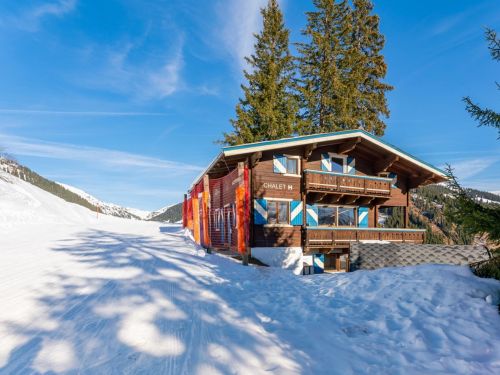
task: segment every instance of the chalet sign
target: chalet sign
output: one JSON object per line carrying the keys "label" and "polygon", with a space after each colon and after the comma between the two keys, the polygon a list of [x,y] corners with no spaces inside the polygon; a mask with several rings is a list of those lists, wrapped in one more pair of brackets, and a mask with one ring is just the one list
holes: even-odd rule
{"label": "chalet sign", "polygon": [[293,189],[293,184],[277,183],[268,182],[264,182],[261,187],[267,190],[279,190],[292,191]]}

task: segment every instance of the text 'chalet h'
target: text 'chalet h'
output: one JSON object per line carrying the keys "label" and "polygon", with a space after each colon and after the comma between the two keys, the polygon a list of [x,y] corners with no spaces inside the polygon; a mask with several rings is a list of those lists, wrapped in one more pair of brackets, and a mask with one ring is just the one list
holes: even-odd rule
{"label": "text 'chalet h'", "polygon": [[[191,230],[196,242],[207,249],[227,250],[241,254],[245,262],[249,255],[258,259],[275,255],[279,258],[291,253],[298,254],[316,270],[345,271],[349,270],[349,252],[351,244],[358,241],[378,241],[408,243],[423,243],[425,230],[409,228],[410,190],[423,185],[446,181],[446,173],[363,130],[349,130],[340,132],[317,134],[225,147],[193,184],[183,200],[183,225]],[[384,219],[395,209],[402,214],[401,228],[387,228]]]}

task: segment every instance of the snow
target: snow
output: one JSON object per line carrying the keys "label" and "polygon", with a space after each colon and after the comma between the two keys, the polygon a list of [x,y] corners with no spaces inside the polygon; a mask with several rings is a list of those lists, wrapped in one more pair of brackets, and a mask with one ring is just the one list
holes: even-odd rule
{"label": "snow", "polygon": [[244,266],[232,258],[203,252],[179,226],[123,219],[94,213],[80,206],[68,203],[16,178],[0,172],[0,327],[0,373],[79,373],[214,374],[311,373],[322,374],[500,374],[500,317],[496,306],[499,302],[500,281],[476,278],[466,267],[434,265],[296,277],[291,271],[268,267]]}
{"label": "snow", "polygon": [[60,185],[66,189],[76,194],[90,203],[95,206],[99,207],[100,211],[101,212],[108,215],[112,215],[120,217],[130,217],[130,215],[134,215],[142,219],[146,219],[150,214],[150,212],[138,209],[130,208],[126,208],[115,204],[102,201],[90,194],[83,190],[67,184],[56,182]]}
{"label": "snow", "polygon": [[301,274],[303,264],[302,247],[257,247],[251,249],[252,256],[268,266],[291,270],[294,274]]}
{"label": "snow", "polygon": [[138,217],[142,220],[146,220],[150,217],[151,213],[150,211],[138,209],[136,208],[125,207],[125,210]]}
{"label": "snow", "polygon": [[147,220],[159,215],[163,213],[169,209],[173,205],[168,205],[166,206],[161,208],[157,210],[151,212],[147,215],[145,219]]}

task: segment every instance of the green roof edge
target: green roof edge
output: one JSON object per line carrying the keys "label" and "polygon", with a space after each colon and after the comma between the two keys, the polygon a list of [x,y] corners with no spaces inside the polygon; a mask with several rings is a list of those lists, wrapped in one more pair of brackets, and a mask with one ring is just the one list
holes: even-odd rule
{"label": "green roof edge", "polygon": [[282,139],[265,141],[252,143],[233,146],[227,146],[222,148],[223,152],[232,150],[249,149],[266,145],[281,144],[303,140],[324,138],[336,135],[347,134],[362,133],[382,143],[387,146],[392,148],[406,155],[411,158],[416,160],[446,175],[446,172],[439,168],[414,156],[391,144],[385,141],[381,138],[374,135],[362,129],[355,129],[351,130],[347,130],[335,132],[315,134],[286,138]]}

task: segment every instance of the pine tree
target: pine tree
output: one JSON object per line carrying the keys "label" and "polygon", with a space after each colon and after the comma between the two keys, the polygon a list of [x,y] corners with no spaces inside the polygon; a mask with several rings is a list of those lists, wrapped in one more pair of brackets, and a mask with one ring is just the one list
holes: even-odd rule
{"label": "pine tree", "polygon": [[236,107],[236,119],[231,120],[233,131],[225,134],[222,143],[230,145],[283,138],[294,134],[296,127],[298,111],[298,103],[293,89],[294,83],[294,62],[289,50],[289,30],[285,28],[282,13],[276,0],[269,0],[267,7],[262,9],[263,27],[261,33],[254,35],[256,39],[254,54],[246,58],[251,71],[243,71],[248,85],[241,85],[244,94]]}
{"label": "pine tree", "polygon": [[[497,128],[499,132],[499,139],[500,137],[500,113],[488,108],[482,108],[477,104],[473,102],[471,98],[467,96],[463,100],[466,104],[466,110],[470,113],[473,118],[479,122],[479,126],[489,126]],[[495,31],[491,29],[486,29],[486,38],[488,42],[489,46],[490,53],[493,60],[499,62],[500,60],[500,42]],[[497,83],[497,87],[500,91],[500,84]]]}
{"label": "pine tree", "polygon": [[347,59],[346,84],[349,88],[350,98],[348,102],[349,107],[349,128],[360,128],[378,135],[383,135],[386,126],[380,115],[388,118],[389,112],[385,93],[393,87],[383,82],[387,72],[387,66],[381,53],[385,42],[384,36],[379,32],[379,16],[372,14],[374,4],[369,0],[353,0],[352,23],[352,33],[348,51],[346,55]]}
{"label": "pine tree", "polygon": [[299,55],[297,60],[301,78],[299,87],[303,122],[299,130],[303,134],[343,130],[346,122],[345,104],[347,97],[342,71],[344,63],[343,57],[345,53],[346,39],[351,31],[350,18],[350,13],[347,1],[343,1],[338,4],[333,0],[313,0],[316,11],[307,13],[307,25],[302,34],[309,39],[307,43],[297,43]]}
{"label": "pine tree", "polygon": [[380,34],[378,16],[372,15],[373,5],[369,0],[354,0],[352,9],[347,0],[338,1],[332,0],[314,0],[317,11],[307,13],[308,22],[303,34],[309,39],[307,43],[298,43],[299,54],[298,63],[301,75],[300,90],[303,123],[300,129],[302,134],[362,128],[378,135],[384,134],[385,125],[379,115],[389,116],[385,95],[392,87],[382,82],[387,70],[381,51],[384,45],[384,37]]}

